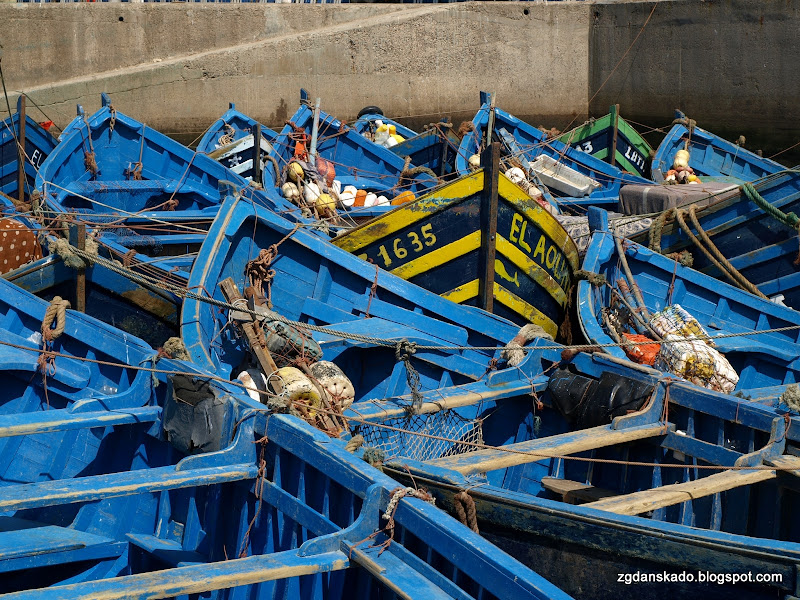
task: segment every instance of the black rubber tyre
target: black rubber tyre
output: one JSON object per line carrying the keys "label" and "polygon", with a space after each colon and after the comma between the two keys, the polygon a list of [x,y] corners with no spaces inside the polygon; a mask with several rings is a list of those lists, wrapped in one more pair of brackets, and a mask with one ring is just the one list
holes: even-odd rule
{"label": "black rubber tyre", "polygon": [[359,111],[357,118],[360,118],[365,115],[370,114],[377,114],[383,116],[384,114],[381,108],[374,106],[366,106]]}

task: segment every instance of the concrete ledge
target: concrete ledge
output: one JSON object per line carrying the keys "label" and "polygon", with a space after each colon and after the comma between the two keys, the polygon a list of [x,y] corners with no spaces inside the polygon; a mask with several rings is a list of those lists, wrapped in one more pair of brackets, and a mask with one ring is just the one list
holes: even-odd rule
{"label": "concrete ledge", "polygon": [[791,144],[800,139],[800,48],[794,41],[800,26],[800,0],[707,0],[615,1],[599,2],[480,2],[406,5],[388,4],[310,5],[169,3],[165,4],[0,4],[1,43],[4,47],[3,69],[9,90],[26,90],[61,127],[72,118],[76,102],[93,112],[99,105],[99,92],[108,91],[118,109],[168,133],[198,134],[224,111],[229,101],[269,126],[278,127],[295,110],[300,86],[322,98],[323,108],[343,119],[352,120],[363,105],[378,104],[390,116],[414,116],[418,124],[447,112],[456,123],[475,114],[480,89],[495,91],[500,106],[532,122],[561,128],[607,112],[609,105],[620,102],[623,116],[639,121],[668,125],[674,108],[682,108],[702,126],[733,137],[766,132]]}
{"label": "concrete ledge", "polygon": [[[363,105],[379,104],[388,115],[435,117],[448,110],[455,120],[472,117],[478,106],[478,92],[484,88],[496,92],[503,107],[519,114],[563,119],[586,115],[589,29],[588,8],[584,3],[462,3],[411,5],[146,5],[116,4],[24,5],[0,6],[0,21],[11,21],[3,65],[10,89],[27,91],[61,125],[73,116],[75,103],[82,103],[89,112],[99,106],[99,93],[108,92],[117,108],[161,130],[171,132],[200,132],[226,109],[228,101],[270,126],[277,126],[296,109],[300,86],[321,97],[324,109],[349,121]],[[41,31],[31,43],[31,30]]]}

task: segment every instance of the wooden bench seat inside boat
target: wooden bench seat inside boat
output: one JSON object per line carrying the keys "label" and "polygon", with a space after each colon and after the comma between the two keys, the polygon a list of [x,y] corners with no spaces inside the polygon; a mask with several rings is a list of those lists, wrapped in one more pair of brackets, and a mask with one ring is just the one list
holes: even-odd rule
{"label": "wooden bench seat inside boat", "polygon": [[[7,331],[3,331],[4,341],[28,348],[29,350],[4,345],[0,347],[0,371],[23,371],[34,373],[38,371],[39,367],[37,361],[39,350],[33,342],[21,336]],[[76,389],[83,389],[88,385],[91,377],[90,367],[76,359],[59,356],[55,358],[56,368],[48,374],[48,378]]]}
{"label": "wooden bench seat inside boat", "polygon": [[173,466],[137,470],[126,472],[89,476],[76,478],[6,486],[0,496],[0,513],[49,506],[84,502],[122,496],[253,479],[257,476],[258,470],[255,464],[232,464],[230,465],[181,470]]}
{"label": "wooden bench seat inside boat", "polygon": [[612,430],[609,426],[602,426],[506,445],[501,447],[452,456],[429,461],[430,465],[457,471],[464,475],[480,473],[548,459],[547,457],[568,455],[599,448],[665,435],[667,432],[663,423],[653,423],[640,426]]}
{"label": "wooden bench seat inside boat", "polygon": [[198,565],[185,566],[157,571],[98,580],[22,592],[16,596],[28,600],[51,600],[57,596],[74,600],[96,600],[100,598],[155,598],[164,597],[164,590],[169,590],[169,597],[175,597],[244,585],[285,579],[323,572],[342,570],[350,566],[350,561],[344,552],[338,550],[306,557],[298,555],[297,551],[287,551],[274,554],[262,555]]}
{"label": "wooden bench seat inside boat", "polygon": [[59,564],[118,557],[126,550],[127,544],[123,542],[115,542],[111,539],[70,528],[46,524],[3,515],[0,519],[0,573],[4,573]]}
{"label": "wooden bench seat inside boat", "polygon": [[132,545],[152,555],[161,561],[174,566],[182,566],[205,563],[204,556],[200,553],[184,549],[179,542],[160,538],[151,535],[128,533],[126,536]]}
{"label": "wooden bench seat inside boat", "polygon": [[[743,469],[739,470],[729,470],[702,477],[696,480],[677,484],[673,484],[597,501],[583,506],[625,515],[636,515],[744,486],[776,478],[778,470],[766,469],[751,470]],[[770,465],[793,473],[800,468],[800,457],[784,456],[768,461]]]}
{"label": "wooden bench seat inside boat", "polygon": [[[766,342],[754,337],[737,336],[726,338],[716,338],[712,341],[719,351],[725,354],[732,352],[748,352],[762,354],[790,362],[800,358],[800,345],[787,342],[779,344]],[[709,333],[712,337],[734,333],[747,333],[748,329],[728,323],[721,323],[713,319],[709,321]]]}
{"label": "wooden bench seat inside boat", "polygon": [[[341,332],[373,337],[382,341],[398,341],[407,340],[414,343],[433,346],[452,345],[462,344],[449,342],[437,337],[433,337],[415,329],[409,330],[409,327],[378,317],[373,317],[369,319],[357,319],[331,324],[330,328]],[[476,362],[464,356],[453,353],[444,354],[434,351],[427,351],[419,350],[414,356],[437,366],[448,369],[466,376],[477,378],[483,375],[486,371],[487,366],[486,362]],[[369,343],[352,340],[333,335],[315,332],[314,337],[323,349],[329,344],[342,343],[352,346],[369,346]]]}
{"label": "wooden bench seat inside boat", "polygon": [[6,415],[0,415],[0,438],[45,433],[68,430],[112,426],[135,423],[151,423],[157,421],[161,414],[161,408],[157,406],[145,406],[131,409],[84,412],[73,412],[67,409],[50,410]]}
{"label": "wooden bench seat inside boat", "polygon": [[578,504],[586,502],[592,502],[619,495],[618,493],[614,491],[575,481],[546,476],[542,478],[541,482],[543,487],[554,494],[561,496],[561,501],[571,504]]}

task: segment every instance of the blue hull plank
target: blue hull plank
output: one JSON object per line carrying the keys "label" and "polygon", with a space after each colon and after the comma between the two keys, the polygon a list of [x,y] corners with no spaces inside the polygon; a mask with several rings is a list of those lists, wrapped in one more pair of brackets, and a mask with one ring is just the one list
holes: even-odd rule
{"label": "blue hull plank", "polygon": [[[719,599],[730,597],[758,598],[791,596],[799,583],[796,565],[800,554],[800,530],[795,525],[791,509],[800,490],[793,471],[773,471],[800,467],[792,449],[800,439],[799,417],[778,401],[784,387],[747,391],[759,401],[745,400],[663,377],[659,372],[599,353],[563,358],[558,348],[541,340],[526,348],[528,354],[518,368],[502,370],[483,381],[439,390],[426,396],[422,411],[428,420],[403,421],[404,398],[361,403],[346,414],[369,444],[386,452],[385,473],[433,491],[439,505],[454,511],[456,493],[465,492],[474,500],[481,533],[574,594],[603,600],[629,596],[631,587],[617,577],[644,570],[650,573],[693,573],[695,580],[636,584],[637,598],[663,599],[665,590],[682,598],[702,589],[704,597]],[[426,435],[438,423],[450,423],[458,419],[481,428],[480,448],[463,443],[476,438],[450,434],[451,445],[437,445],[414,434]],[[771,582],[700,586],[698,572],[778,574]],[[608,414],[614,395],[639,386],[640,405],[622,404]],[[595,423],[580,422],[594,408],[603,409]],[[404,433],[381,428],[405,422]],[[540,406],[531,405],[529,394],[533,388]],[[594,391],[581,396],[587,382]],[[702,468],[708,465],[723,467],[719,470]],[[571,412],[573,400],[580,408]],[[729,470],[736,463],[742,470]]]}
{"label": "blue hull plank", "polygon": [[[394,345],[404,340],[426,346],[464,347],[460,350],[419,350],[411,359],[421,375],[422,388],[429,389],[441,386],[444,369],[460,381],[476,379],[484,374],[495,350],[473,350],[469,346],[499,348],[516,334],[517,326],[508,321],[475,308],[457,305],[388,273],[302,230],[294,231],[292,224],[269,212],[229,196],[200,251],[198,262],[189,282],[190,289],[202,290],[216,300],[225,300],[218,284],[230,276],[241,291],[250,284],[244,276],[245,265],[273,244],[280,243],[269,267],[274,273],[269,291],[273,311],[283,318],[331,327],[331,334],[314,332],[313,337],[322,345],[324,359],[339,363],[357,387],[356,399],[377,396],[386,391],[386,375],[394,369],[397,360]],[[203,300],[187,299],[183,307],[181,332],[192,359],[204,368],[228,379],[249,353],[247,347],[227,325],[227,310],[212,310]],[[367,340],[349,339],[348,335],[367,336]]]}
{"label": "blue hull plank", "polygon": [[[696,216],[701,228],[731,265],[768,297],[783,294],[786,305],[800,309],[800,282],[797,278],[797,231],[785,221],[771,215],[747,196],[740,186],[735,192],[722,195],[711,203],[696,208]],[[800,174],[792,171],[780,171],[753,183],[754,190],[763,198],[763,202],[786,214],[800,211]],[[730,281],[694,243],[671,214],[666,221],[660,240],[661,251],[665,254],[687,250],[692,253],[694,268],[726,282]],[[700,233],[685,214],[684,220],[696,238],[700,238]],[[646,243],[647,235],[643,234],[632,238],[641,243]]]}
{"label": "blue hull plank", "polygon": [[[20,106],[22,95],[17,103],[17,112],[0,123],[0,192],[8,196],[18,199],[18,149],[17,142],[20,132]],[[28,202],[33,191],[38,170],[44,161],[56,146],[57,140],[34,120],[26,114],[25,121],[25,184],[24,197]]]}
{"label": "blue hull plank", "polygon": [[596,181],[600,185],[585,197],[558,196],[556,191],[551,189],[559,208],[563,211],[584,213],[587,206],[615,207],[618,199],[621,186],[627,184],[646,184],[652,182],[639,176],[625,173],[620,169],[555,139],[548,139],[545,133],[506,112],[496,108],[492,109],[488,94],[481,93],[482,106],[472,121],[473,129],[463,137],[456,161],[456,170],[461,175],[469,173],[470,169],[468,162],[470,157],[476,154],[484,147],[486,131],[493,109],[493,137],[502,140],[506,138],[515,142],[516,151],[506,146],[506,152],[512,154],[517,162],[534,161],[540,156],[545,156]]}
{"label": "blue hull plank", "polygon": [[64,332],[47,348],[58,354],[44,384],[34,357],[42,351],[35,339],[48,303],[0,280],[2,323],[4,401],[0,407],[0,485],[3,516],[0,520],[0,584],[9,597],[148,598],[200,594],[207,598],[366,597],[391,593],[404,597],[469,598],[568,600],[568,595],[419,498],[394,499],[392,542],[381,518],[398,484],[346,450],[343,444],[287,415],[271,414],[230,383],[213,381],[191,364],[162,358],[141,341],[69,309],[63,317]]}
{"label": "blue hull plank", "polygon": [[[234,103],[230,103],[229,110],[210,126],[198,143],[196,150],[222,162],[225,166],[250,181],[254,178],[253,161],[254,152],[252,138],[256,125],[259,125],[256,120],[242,113],[236,109]],[[261,148],[263,156],[273,153],[272,145],[277,137],[277,133],[261,123],[260,127],[262,138]],[[258,168],[263,170],[263,158]]]}
{"label": "blue hull plank", "polygon": [[[626,259],[636,284],[640,290],[647,310],[654,313],[672,304],[679,304],[699,321],[711,336],[730,334],[749,334],[713,340],[718,350],[723,353],[739,375],[738,389],[757,388],[792,383],[800,380],[800,313],[760,298],[687,267],[635,243],[626,241],[623,246]],[[603,322],[602,311],[619,297],[617,282],[622,279],[631,287],[621,267],[614,239],[600,219],[600,228],[594,232],[583,266],[584,270],[604,276],[609,285],[595,285],[585,280],[578,284],[578,313],[581,327],[587,339],[596,344],[614,344]],[[625,359],[625,354],[620,347],[609,347],[608,352]],[[768,333],[756,332],[784,327],[789,329]]]}
{"label": "blue hull plank", "polygon": [[699,127],[693,126],[689,129],[690,122],[683,113],[677,110],[675,123],[660,144],[652,161],[652,169],[654,173],[658,170],[663,176],[672,168],[677,150],[688,150],[690,154],[689,165],[698,176],[702,177],[706,176],[714,178],[733,178],[741,182],[752,182],[782,171],[785,167],[774,161],[760,156]]}

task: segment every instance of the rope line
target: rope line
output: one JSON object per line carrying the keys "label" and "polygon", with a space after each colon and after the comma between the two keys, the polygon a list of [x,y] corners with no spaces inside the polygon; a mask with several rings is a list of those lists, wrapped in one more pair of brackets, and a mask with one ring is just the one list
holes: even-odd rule
{"label": "rope line", "polygon": [[[92,261],[141,285],[155,287],[185,299],[191,299],[225,309],[244,312],[257,319],[263,318],[262,314],[207,296],[192,292],[183,287],[166,284],[156,278],[133,273],[111,261],[88,253],[73,247],[74,254]],[[349,332],[345,332],[288,319],[277,313],[271,313],[268,318],[305,330],[387,347],[396,348],[397,341],[378,338]],[[800,330],[800,325],[790,325],[790,326],[745,332],[722,334],[705,338],[682,338],[684,342],[702,339],[719,339]],[[479,350],[483,351],[500,350],[501,346],[417,345],[416,350]],[[622,344],[611,343],[609,344],[559,345],[537,346],[536,349],[573,349],[577,350],[602,347],[618,347]]]}
{"label": "rope line", "polygon": [[[794,471],[796,467],[775,467],[767,465],[745,466],[668,464],[593,458],[564,455],[555,455],[551,453],[519,450],[502,446],[492,446],[481,443],[449,438],[421,432],[416,432],[357,417],[347,417],[348,421],[435,440],[449,442],[471,447],[477,450],[491,450],[538,458],[539,460],[552,459],[574,460],[583,462],[632,466],[686,468],[716,470],[781,470]],[[114,362],[77,356],[55,351],[48,351],[48,355],[135,371],[146,371],[152,374],[173,375],[182,375],[220,382],[247,391],[254,391],[238,381],[231,381],[209,373],[162,369]],[[42,350],[38,347],[26,346],[0,340],[0,345],[38,353]],[[252,411],[273,414],[271,409],[258,407]],[[315,411],[339,415],[322,407],[315,407]],[[269,395],[269,393],[258,391],[259,395]]]}

